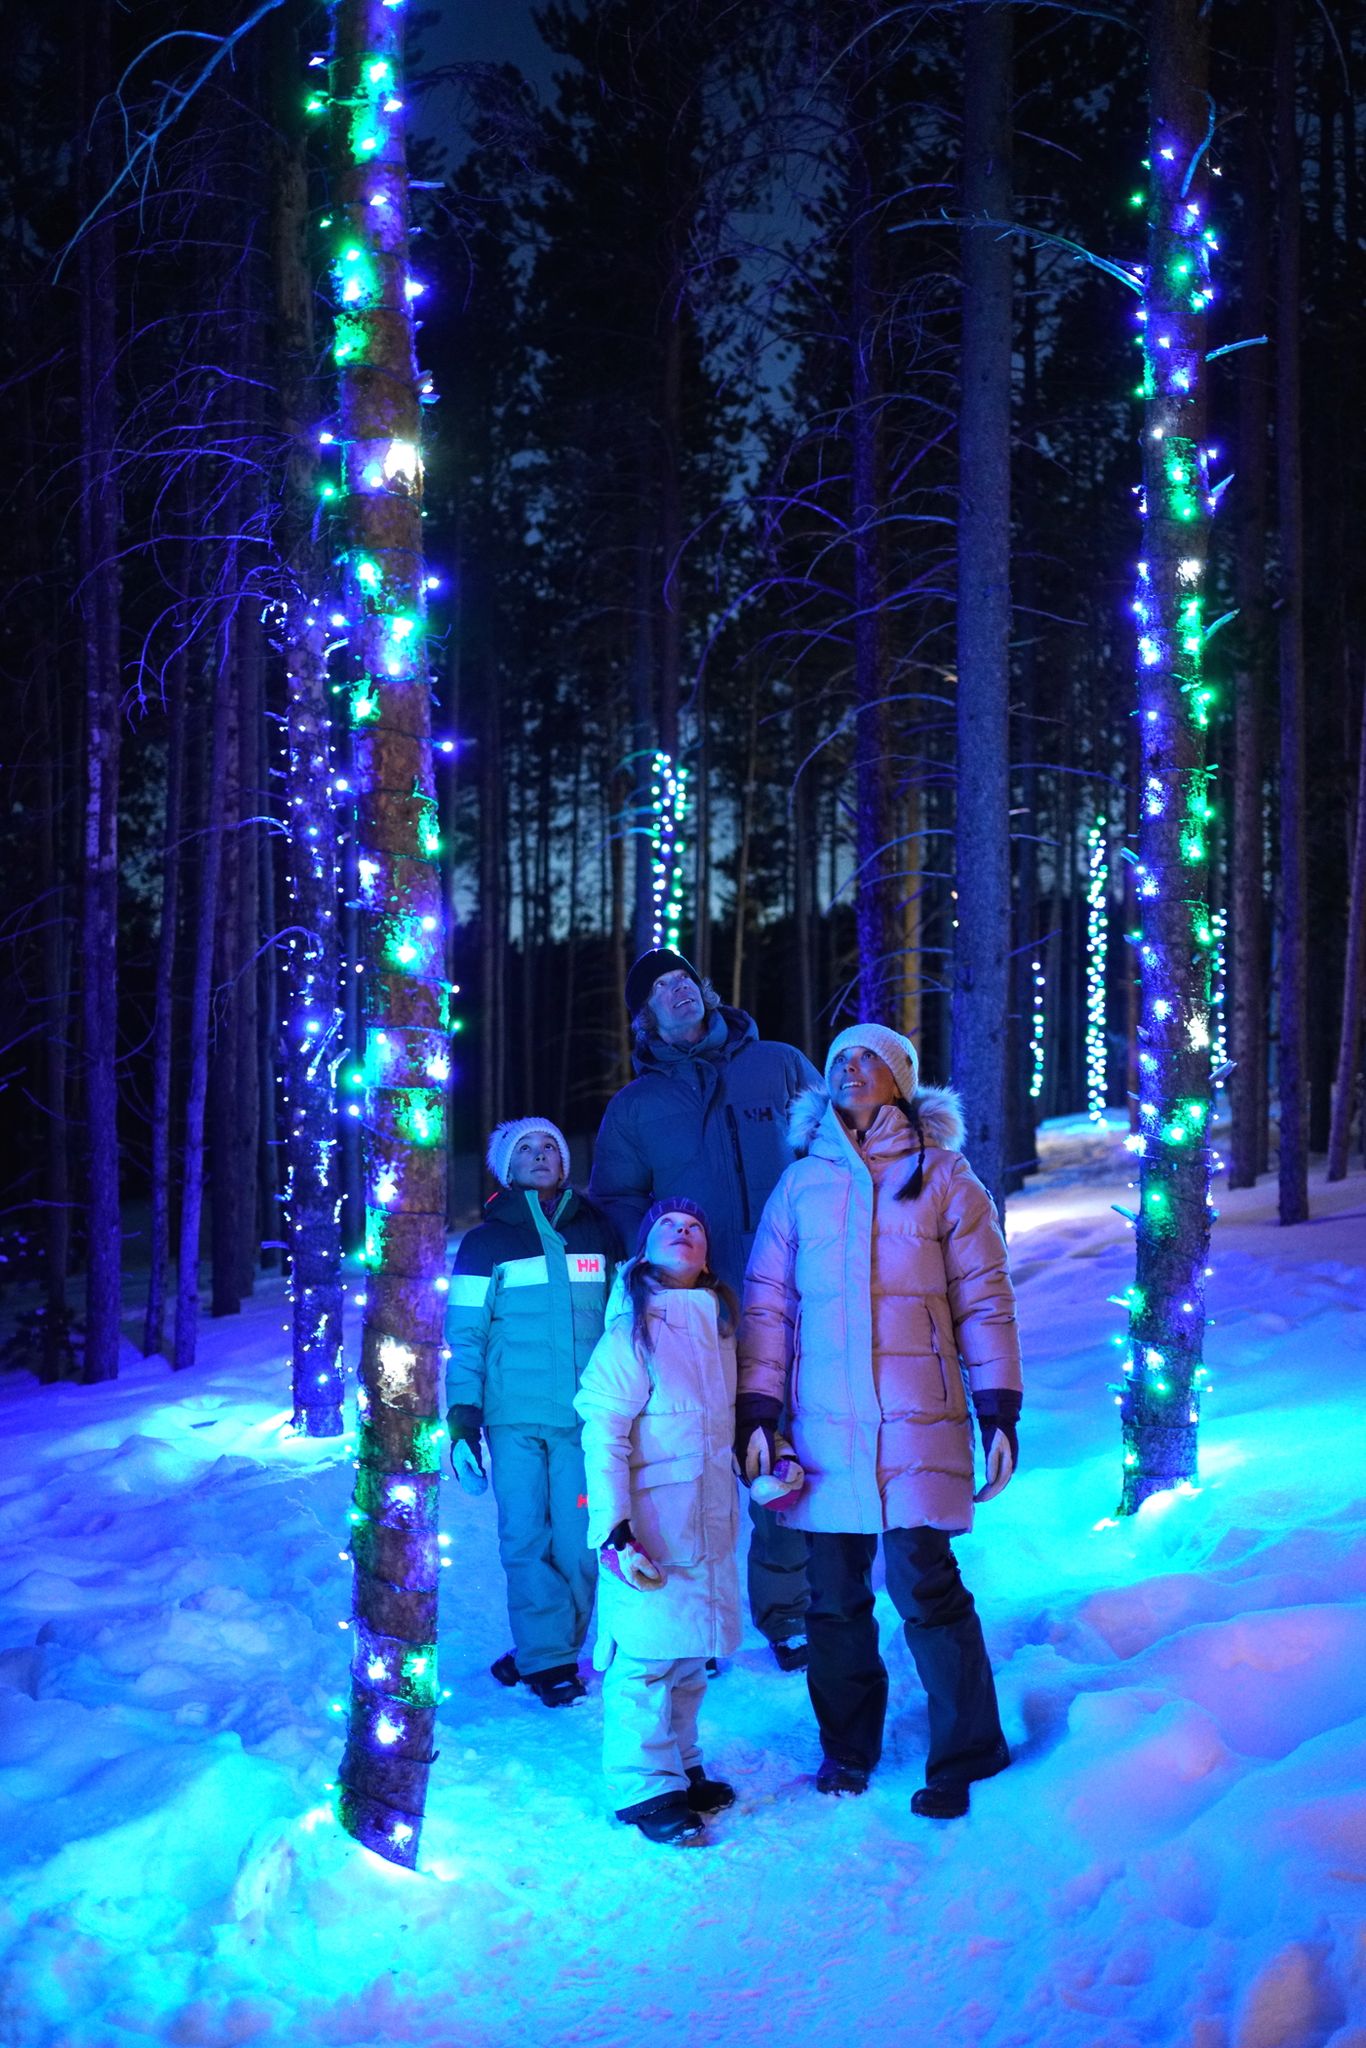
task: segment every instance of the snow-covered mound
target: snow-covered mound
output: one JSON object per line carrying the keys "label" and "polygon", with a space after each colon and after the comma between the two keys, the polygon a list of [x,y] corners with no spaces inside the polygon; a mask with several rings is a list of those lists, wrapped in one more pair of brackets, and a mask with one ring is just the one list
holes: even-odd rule
{"label": "snow-covered mound", "polygon": [[914,1674],[889,1609],[882,1618],[894,1690],[887,1757],[862,1801],[814,1795],[815,1738],[804,1689],[753,1639],[712,1687],[703,1713],[708,1764],[741,1792],[704,1851],[657,1850],[607,1817],[598,1774],[598,1697],[556,1714],[486,1676],[507,1639],[490,1501],[447,1490],[442,1732],[418,1874],[397,1872],[354,1847],[329,1816],[347,1653],[349,1452],[287,1437],[282,1295],[272,1282],[240,1319],[205,1326],[204,1362],[185,1379],[129,1353],[117,1384],[48,1390],[14,1377],[0,1387],[0,2035],[2,2048],[122,2048],[128,2043],[590,2048],[735,2042],[980,2044],[1000,2048],[1366,2048],[1366,1177],[1313,1190],[1313,1222],[1279,1231],[1271,1187],[1221,1198],[1201,1485],[1117,1524],[1118,1427],[1106,1388],[1133,1242],[1108,1203],[1124,1196],[1111,1148],[1108,1181],[1071,1141],[1010,1212],[1029,1373],[1020,1474],[959,1550],[986,1621],[1016,1766],[976,1792],[968,1822],[937,1826],[910,1815],[926,1732]]}

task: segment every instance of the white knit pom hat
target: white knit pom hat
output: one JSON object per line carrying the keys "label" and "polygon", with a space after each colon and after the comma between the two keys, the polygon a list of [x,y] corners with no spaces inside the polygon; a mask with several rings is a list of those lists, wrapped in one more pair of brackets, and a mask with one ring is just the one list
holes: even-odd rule
{"label": "white knit pom hat", "polygon": [[919,1064],[916,1048],[910,1039],[889,1027],[874,1023],[858,1023],[839,1032],[831,1043],[825,1060],[824,1074],[828,1088],[833,1061],[840,1052],[856,1047],[872,1052],[890,1069],[901,1097],[908,1103],[912,1100],[918,1086]]}
{"label": "white knit pom hat", "polygon": [[488,1168],[502,1187],[511,1188],[509,1175],[512,1155],[516,1146],[525,1136],[545,1134],[553,1139],[559,1150],[564,1182],[569,1182],[571,1170],[569,1148],[563,1133],[548,1119],[535,1117],[504,1121],[494,1129],[489,1139],[486,1156]]}

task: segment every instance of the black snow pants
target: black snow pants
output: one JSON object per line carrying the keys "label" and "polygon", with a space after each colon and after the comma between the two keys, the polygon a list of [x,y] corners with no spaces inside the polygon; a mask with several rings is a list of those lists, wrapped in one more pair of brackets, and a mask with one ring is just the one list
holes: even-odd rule
{"label": "black snow pants", "polygon": [[[920,1526],[886,1531],[883,1536],[887,1590],[904,1624],[906,1639],[928,1699],[930,1738],[926,1783],[963,1785],[996,1774],[1011,1761],[1000,1723],[994,1682],[972,1596],[963,1583],[947,1534]],[[879,1653],[871,1575],[878,1540],[874,1535],[818,1532],[807,1535],[811,1600],[806,1619],[809,1648],[808,1685],[825,1756],[870,1773],[880,1759],[888,1695],[888,1674]]]}

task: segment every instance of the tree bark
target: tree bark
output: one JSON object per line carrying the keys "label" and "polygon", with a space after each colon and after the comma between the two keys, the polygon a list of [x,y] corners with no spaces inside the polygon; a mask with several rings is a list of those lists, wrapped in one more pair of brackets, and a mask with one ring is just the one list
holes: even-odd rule
{"label": "tree bark", "polygon": [[[1267,370],[1261,349],[1248,349],[1239,356],[1236,586],[1238,659],[1234,677],[1234,746],[1233,835],[1228,960],[1232,996],[1228,1050],[1235,1065],[1229,1083],[1231,1117],[1229,1187],[1250,1187],[1256,1184],[1265,1150],[1265,1087],[1267,1056],[1263,783],[1263,735],[1269,619],[1266,598],[1266,540],[1269,519]],[[1250,334],[1261,331],[1267,309],[1270,197],[1259,25],[1261,9],[1252,9],[1248,33],[1258,30],[1258,46],[1249,52],[1248,75],[1252,84],[1245,130],[1242,183],[1245,232],[1243,287],[1244,317]]]}
{"label": "tree bark", "polygon": [[[175,977],[182,860],[186,730],[186,696],[189,685],[189,648],[184,627],[168,673],[168,749],[160,922],[158,930],[153,1013],[150,1151],[150,1266],[142,1345],[144,1356],[165,1353],[166,1291],[171,1237],[171,1136],[175,1038]],[[180,551],[179,587],[182,597],[187,599],[192,570],[189,540]],[[193,530],[186,507],[186,532]]]}
{"label": "tree bark", "polygon": [[199,1307],[200,1242],[204,1184],[204,1142],[208,1091],[213,970],[224,820],[224,786],[228,762],[232,682],[222,633],[205,642],[205,665],[209,672],[210,734],[196,900],[190,926],[194,936],[191,992],[186,1040],[186,1093],[176,1300],[172,1363],[175,1370],[186,1370],[195,1364]]}
{"label": "tree bark", "polygon": [[851,267],[849,332],[850,392],[848,436],[850,453],[854,695],[857,711],[855,747],[858,993],[859,1017],[880,1021],[895,1013],[901,949],[896,851],[894,847],[895,790],[892,757],[893,723],[887,701],[882,527],[885,493],[883,336],[880,331],[882,239],[879,131],[882,113],[867,37],[854,58],[860,74],[851,101],[846,180]]}
{"label": "tree bark", "polygon": [[957,614],[957,928],[954,940],[953,1075],[963,1101],[967,1156],[1003,1214],[1006,1178],[1006,1061],[1010,997],[1011,911],[1009,823],[1010,455],[1013,263],[1010,242],[998,224],[1012,215],[1011,18],[1008,6],[975,4],[966,10],[964,36],[962,368],[959,431],[959,504]]}
{"label": "tree bark", "polygon": [[[240,1170],[237,1037],[240,1011],[240,917],[239,888],[241,857],[241,734],[242,618],[233,593],[227,596],[232,612],[225,629],[225,683],[228,695],[225,753],[219,763],[220,849],[215,915],[213,984],[210,997],[210,1041],[208,1097],[209,1165],[210,1314],[214,1319],[240,1312],[241,1299],[238,1219],[243,1198]],[[233,526],[241,531],[241,499]]]}
{"label": "tree bark", "polygon": [[[117,1063],[118,1003],[117,927],[120,724],[118,509],[115,465],[116,251],[113,215],[107,208],[81,238],[79,263],[81,423],[80,506],[79,527],[86,725],[81,944],[81,1002],[88,1166],[87,1261],[85,1336],[81,1377],[89,1383],[118,1375],[122,1282]],[[99,0],[87,15],[83,44],[89,136],[78,179],[82,215],[104,196],[112,180],[111,0]]]}
{"label": "tree bark", "polygon": [[1304,558],[1300,407],[1300,186],[1296,115],[1295,0],[1276,0],[1275,117],[1277,258],[1275,295],[1276,391],[1276,467],[1281,579],[1278,637],[1280,756],[1279,1050],[1278,1054],[1279,1110],[1278,1214],[1283,1225],[1308,1218],[1307,828],[1305,778],[1305,687],[1303,627]]}
{"label": "tree bark", "polygon": [[1214,941],[1209,905],[1209,817],[1206,733],[1213,694],[1203,679],[1203,588],[1210,504],[1205,422],[1206,291],[1210,258],[1207,217],[1208,25],[1200,0],[1154,0],[1150,40],[1150,178],[1144,338],[1143,503],[1146,525],[1138,587],[1141,820],[1137,880],[1141,920],[1138,936],[1143,992],[1140,1044],[1140,1206],[1136,1221],[1136,1280],[1129,1294],[1129,1346],[1120,1393],[1124,1465],[1121,1513],[1133,1513],[1150,1494],[1195,1480],[1209,1230],[1211,969]]}
{"label": "tree bark", "polygon": [[402,12],[377,0],[338,0],[329,80],[333,113],[331,254],[338,301],[334,353],[339,366],[344,522],[344,602],[358,674],[350,705],[355,734],[356,826],[365,954],[366,1301],[361,1345],[357,1471],[351,1519],[354,1578],[351,1692],[338,1807],[345,1829],[386,1859],[411,1868],[416,1864],[435,1728],[439,1471],[445,1432],[438,1420],[445,1236],[445,1120],[450,1022],[426,651],[419,396],[410,302],[406,154],[402,105],[405,32]]}
{"label": "tree bark", "polygon": [[1361,1029],[1363,1005],[1366,1001],[1366,697],[1364,693],[1359,722],[1357,779],[1342,1011],[1328,1147],[1327,1177],[1331,1182],[1344,1178],[1347,1170],[1353,1114],[1366,1115],[1360,1096]]}
{"label": "tree bark", "polygon": [[[338,1114],[334,1073],[347,1040],[339,990],[338,874],[330,686],[323,596],[329,578],[314,528],[319,481],[312,270],[308,260],[308,189],[306,154],[298,109],[299,37],[285,13],[276,18],[272,50],[276,129],[271,222],[279,428],[285,451],[277,539],[282,572],[280,631],[285,670],[285,876],[289,907],[283,953],[284,1207],[290,1270],[292,1426],[312,1438],[340,1435],[344,1425],[343,1297]],[[267,986],[276,985],[273,956]]]}

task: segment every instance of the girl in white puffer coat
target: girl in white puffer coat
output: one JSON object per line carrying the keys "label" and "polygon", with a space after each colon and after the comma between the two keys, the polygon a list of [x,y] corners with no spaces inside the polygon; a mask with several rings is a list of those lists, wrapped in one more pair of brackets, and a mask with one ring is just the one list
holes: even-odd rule
{"label": "girl in white puffer coat", "polygon": [[733,1788],[706,1776],[697,1739],[698,1711],[707,1684],[707,1660],[734,1652],[741,1632],[736,1554],[738,1515],[733,1456],[736,1305],[709,1269],[706,1217],[685,1197],[656,1201],[642,1222],[636,1255],[620,1272],[608,1307],[606,1328],[586,1366],[574,1406],[582,1418],[591,1546],[601,1551],[595,1664],[604,1671],[604,1769],[616,1814],[654,1841],[685,1844],[702,1836],[704,1817],[733,1803]]}

